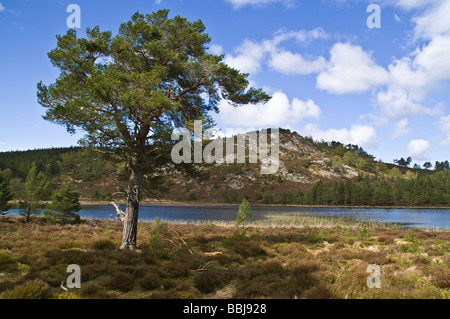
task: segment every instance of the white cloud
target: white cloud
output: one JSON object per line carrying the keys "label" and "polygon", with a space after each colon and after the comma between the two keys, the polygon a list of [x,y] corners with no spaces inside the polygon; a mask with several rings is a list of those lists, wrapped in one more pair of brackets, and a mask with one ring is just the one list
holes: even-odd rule
{"label": "white cloud", "polygon": [[219,105],[221,124],[248,128],[249,127],[255,128],[260,127],[264,128],[273,127],[285,127],[296,124],[306,118],[319,118],[322,114],[320,107],[315,104],[313,100],[304,101],[294,98],[291,103],[285,93],[277,92],[272,95],[272,99],[265,104],[249,105],[242,106],[237,108],[233,106],[226,101],[221,101]]}
{"label": "white cloud", "polygon": [[408,126],[408,119],[401,119],[396,125],[395,131],[393,132],[392,137],[395,138],[393,139],[398,138],[407,134],[411,131],[407,126]]}
{"label": "white cloud", "polygon": [[429,43],[420,50],[416,51],[415,56],[414,65],[419,71],[423,73],[422,76],[426,78],[426,82],[428,85],[427,89],[431,90],[438,82],[450,80],[450,65],[449,61],[450,51],[450,35],[444,36],[439,36],[434,37]]}
{"label": "white cloud", "polygon": [[442,106],[441,104],[437,104],[435,107],[431,108],[426,107],[417,102],[408,95],[405,91],[399,90],[392,90],[390,89],[386,91],[380,91],[377,95],[377,105],[381,110],[383,115],[395,120],[399,118],[414,115],[425,115],[434,116],[440,114]]}
{"label": "white cloud", "polygon": [[307,43],[313,40],[324,39],[329,39],[330,35],[326,33],[324,29],[320,27],[311,30],[307,30],[289,31],[282,29],[278,30],[275,34],[272,41],[273,45],[276,46],[280,44],[281,42],[292,39],[296,40],[299,43]]}
{"label": "white cloud", "polygon": [[1,2],[0,5],[0,12],[2,12],[6,9],[5,8],[2,4]]}
{"label": "white cloud", "polygon": [[289,52],[284,50],[279,52],[273,53],[269,62],[269,66],[275,70],[281,73],[288,75],[302,75],[320,72],[322,70],[326,67],[326,62],[325,58],[321,57],[314,59],[306,60],[301,54]]}
{"label": "white cloud", "polygon": [[416,49],[411,55],[400,59],[396,59],[388,68],[389,72],[389,79],[387,88],[379,91],[377,95],[377,105],[385,115],[394,119],[411,115],[428,115],[435,116],[441,114],[442,110],[442,104],[438,104],[431,106],[424,105],[424,101],[429,93],[440,88],[450,80],[450,65],[448,58],[450,55],[450,36],[437,36],[421,48]]}
{"label": "white cloud", "polygon": [[449,145],[450,145],[450,115],[446,116],[442,116],[440,119],[440,130],[444,133],[445,137],[445,139],[441,141],[441,144],[446,146]]}
{"label": "white cloud", "polygon": [[377,146],[376,137],[376,132],[374,128],[370,126],[366,125],[352,125],[350,129],[345,128],[339,129],[332,129],[322,130],[318,128],[316,124],[307,124],[302,134],[311,136],[316,139],[320,140],[322,139],[329,142],[334,140],[346,144],[351,144],[358,145],[364,148],[369,148]]}
{"label": "white cloud", "polygon": [[359,46],[354,45],[347,43],[336,43],[330,51],[331,57],[327,68],[317,76],[317,87],[322,90],[325,90],[333,94],[362,93],[367,91],[373,88],[388,83],[389,73],[383,68],[379,66],[373,61],[372,57]]}
{"label": "white cloud", "polygon": [[419,139],[415,139],[417,140],[412,140],[408,145],[408,155],[418,160],[425,160],[427,159],[424,153],[430,148],[430,144],[427,140]]}
{"label": "white cloud", "polygon": [[405,10],[409,10],[422,9],[434,3],[436,3],[441,0],[388,0],[384,2],[388,3],[386,4],[390,4],[403,9]]}
{"label": "white cloud", "polygon": [[269,4],[274,3],[279,3],[283,4],[288,7],[292,7],[295,4],[295,0],[227,0],[228,2],[232,4],[234,9],[239,9],[247,5],[256,6],[260,6]]}
{"label": "white cloud", "polygon": [[416,38],[421,39],[431,40],[437,35],[450,35],[450,1],[446,0],[439,1],[428,1],[428,3],[434,4],[422,14],[413,18],[413,22],[416,24],[414,32]]}
{"label": "white cloud", "polygon": [[235,50],[236,54],[235,56],[228,54],[225,57],[224,62],[230,66],[239,70],[246,73],[255,73],[260,71],[262,59],[264,56],[265,51],[263,47],[258,43],[246,39],[239,47]]}
{"label": "white cloud", "polygon": [[224,61],[230,66],[246,73],[256,73],[261,71],[263,63],[267,62],[270,67],[276,71],[285,74],[293,75],[298,74],[307,74],[317,72],[324,68],[326,62],[323,57],[313,58],[305,58],[300,54],[287,51],[280,47],[283,42],[294,39],[297,43],[304,44],[317,39],[325,39],[329,37],[327,33],[321,28],[316,28],[312,30],[305,30],[293,31],[279,30],[275,33],[272,39],[259,42],[253,41],[248,39],[244,40],[240,46],[236,48],[233,54],[226,54]]}
{"label": "white cloud", "polygon": [[317,87],[333,94],[341,94],[360,93],[375,89],[375,104],[381,112],[377,117],[383,121],[390,119],[398,120],[411,115],[423,115],[436,116],[442,114],[442,103],[427,104],[426,98],[433,91],[441,89],[450,81],[450,65],[449,61],[450,49],[450,0],[384,0],[383,3],[409,11],[414,11],[412,21],[414,28],[413,32],[415,39],[426,41],[405,57],[395,59],[386,69],[376,64],[372,57],[359,46],[346,43],[337,43],[330,52],[330,60],[327,68],[317,76]]}

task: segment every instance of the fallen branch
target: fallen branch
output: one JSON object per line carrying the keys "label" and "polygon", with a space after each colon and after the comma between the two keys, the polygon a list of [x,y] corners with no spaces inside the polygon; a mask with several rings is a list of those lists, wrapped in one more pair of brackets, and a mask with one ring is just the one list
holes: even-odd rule
{"label": "fallen branch", "polygon": [[178,233],[170,228],[168,228],[169,231],[175,234],[178,239],[183,243],[181,244],[184,244],[192,256],[193,254],[193,253],[190,249],[188,245]]}
{"label": "fallen branch", "polygon": [[224,253],[219,251],[218,251],[216,252],[204,252],[203,255],[211,257],[221,255]]}
{"label": "fallen branch", "polygon": [[210,271],[214,269],[218,269],[216,268],[221,266],[219,264],[216,260],[211,261],[207,262],[199,268],[191,271],[193,272]]}

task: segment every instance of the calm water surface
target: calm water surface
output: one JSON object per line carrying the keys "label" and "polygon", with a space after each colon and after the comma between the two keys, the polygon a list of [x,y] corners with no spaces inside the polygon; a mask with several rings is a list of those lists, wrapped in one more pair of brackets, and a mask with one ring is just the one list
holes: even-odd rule
{"label": "calm water surface", "polygon": [[[450,229],[450,209],[417,209],[407,208],[403,209],[397,208],[388,209],[370,208],[323,208],[291,207],[254,207],[252,209],[256,220],[264,218],[264,214],[296,214],[314,216],[321,216],[353,218],[370,221],[405,223],[407,227],[433,228]],[[144,221],[148,221],[152,220],[156,217],[160,217],[164,221],[235,221],[236,217],[238,206],[169,206],[141,205],[140,212],[140,220]],[[113,219],[113,215],[115,211],[114,206],[86,206],[78,213],[82,218],[89,219]],[[9,213],[18,214],[18,210],[11,210]],[[121,208],[125,211],[125,205]]]}

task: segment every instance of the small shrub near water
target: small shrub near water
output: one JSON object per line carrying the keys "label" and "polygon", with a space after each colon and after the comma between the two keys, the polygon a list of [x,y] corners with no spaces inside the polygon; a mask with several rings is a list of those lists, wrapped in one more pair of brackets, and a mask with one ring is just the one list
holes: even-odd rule
{"label": "small shrub near water", "polygon": [[417,238],[412,232],[413,231],[409,230],[405,233],[404,240],[410,243],[408,249],[407,247],[407,252],[410,252],[415,254],[418,255],[422,252],[422,248],[421,247],[420,242]]}

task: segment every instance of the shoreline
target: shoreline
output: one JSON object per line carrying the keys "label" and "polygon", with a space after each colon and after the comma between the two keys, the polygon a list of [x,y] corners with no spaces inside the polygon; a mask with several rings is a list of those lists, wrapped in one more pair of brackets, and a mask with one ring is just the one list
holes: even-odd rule
{"label": "shoreline", "polygon": [[[338,205],[303,205],[281,204],[267,204],[253,203],[249,203],[254,207],[287,207],[310,208],[334,208],[357,209],[441,209],[443,210],[450,209],[450,207],[442,206],[360,206]],[[185,202],[163,201],[143,201],[139,204],[143,205],[162,206],[169,206],[184,207],[188,206],[193,207],[213,207],[217,206],[226,207],[238,207],[240,203],[229,204],[231,203],[215,203],[193,202]],[[98,201],[80,200],[80,204],[85,207],[94,206],[111,206],[108,202],[104,201]],[[125,205],[127,202],[119,202],[120,205]]]}

